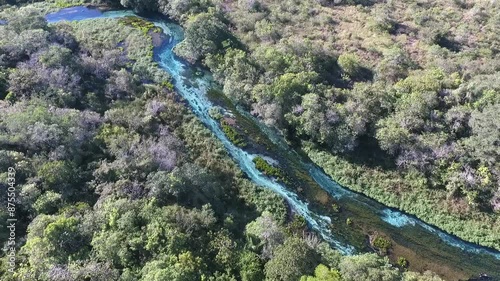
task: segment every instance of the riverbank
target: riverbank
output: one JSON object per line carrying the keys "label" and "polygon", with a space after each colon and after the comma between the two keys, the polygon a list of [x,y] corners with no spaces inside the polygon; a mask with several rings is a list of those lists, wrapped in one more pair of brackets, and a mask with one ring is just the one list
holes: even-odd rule
{"label": "riverbank", "polygon": [[368,196],[388,206],[393,207],[414,215],[426,222],[442,229],[467,241],[500,250],[500,218],[492,214],[491,215],[481,212],[462,212],[446,208],[444,192],[434,191],[422,186],[417,179],[413,178],[409,175],[405,176],[395,172],[389,172],[363,165],[353,164],[344,159],[310,147],[304,148],[311,160],[324,169],[331,177],[344,186]]}

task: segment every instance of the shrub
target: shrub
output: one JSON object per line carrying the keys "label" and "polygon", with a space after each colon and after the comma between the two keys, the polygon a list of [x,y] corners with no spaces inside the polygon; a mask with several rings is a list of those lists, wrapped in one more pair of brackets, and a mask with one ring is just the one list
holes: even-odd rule
{"label": "shrub", "polygon": [[340,205],[336,204],[338,203],[333,203],[332,206],[332,211],[336,213],[339,213],[341,210]]}
{"label": "shrub", "polygon": [[286,281],[294,281],[299,279],[303,275],[308,275],[312,274],[316,264],[317,255],[303,240],[296,238],[287,239],[284,244],[278,247],[273,257],[265,266],[265,271],[267,280]]}
{"label": "shrub", "polygon": [[409,265],[409,263],[407,259],[403,257],[398,257],[397,264],[402,268],[407,268]]}
{"label": "shrub", "polygon": [[346,73],[349,77],[353,78],[357,76],[361,71],[361,66],[359,62],[359,58],[354,54],[349,53],[345,53],[345,54],[340,55],[337,62],[340,67],[344,73]]}
{"label": "shrub", "polygon": [[275,177],[279,179],[284,179],[284,176],[282,170],[271,165],[263,158],[261,157],[255,157],[253,160],[258,170],[269,176]]}
{"label": "shrub", "polygon": [[391,241],[381,236],[378,236],[373,240],[372,245],[375,247],[383,251],[383,252],[387,252],[387,250],[392,246]]}

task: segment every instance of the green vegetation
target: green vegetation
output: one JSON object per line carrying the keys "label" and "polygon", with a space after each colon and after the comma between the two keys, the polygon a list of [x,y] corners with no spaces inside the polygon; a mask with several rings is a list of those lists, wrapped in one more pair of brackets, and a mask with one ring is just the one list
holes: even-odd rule
{"label": "green vegetation", "polygon": [[141,18],[133,16],[128,16],[130,17],[126,17],[120,18],[118,20],[119,22],[124,25],[131,26],[142,31],[144,35],[148,35],[149,32],[152,31],[157,33],[160,32],[159,28],[154,25],[153,23]]}
{"label": "green vegetation", "polygon": [[223,42],[229,38],[229,35],[224,24],[220,20],[217,14],[210,12],[208,13],[200,13],[190,18],[186,24],[186,35],[184,40],[175,49],[177,54],[191,62],[196,62],[204,55],[215,53],[224,46]]}
{"label": "green vegetation", "polygon": [[253,159],[253,161],[256,166],[256,168],[264,173],[269,176],[274,177],[278,179],[282,180],[286,179],[284,177],[283,171],[276,167],[270,164],[263,158],[259,156],[258,156]]}
{"label": "green vegetation", "polygon": [[377,235],[373,240],[372,245],[377,248],[383,253],[387,253],[387,252],[391,247],[392,246],[391,242],[387,239],[381,236],[379,236]]}
{"label": "green vegetation", "polygon": [[314,277],[312,276],[302,276],[300,280],[301,281],[338,281],[342,280],[340,274],[338,270],[332,269],[330,269],[326,266],[322,264],[319,264],[314,271]]}
{"label": "green vegetation", "polygon": [[[228,158],[221,144],[213,139],[207,130],[175,97],[166,75],[156,76],[161,71],[140,53],[151,43],[150,38],[134,28],[118,27],[114,20],[97,20],[81,23],[61,23],[49,27],[43,24],[27,26],[14,22],[14,26],[0,27],[0,32],[12,34],[0,44],[1,52],[16,51],[7,47],[21,35],[11,29],[28,30],[38,46],[20,45],[29,57],[12,54],[7,62],[12,66],[6,79],[9,91],[17,99],[0,102],[0,164],[3,171],[11,166],[16,168],[16,178],[19,189],[19,226],[20,242],[18,250],[19,265],[14,276],[7,272],[7,257],[3,256],[0,271],[3,280],[60,280],[61,276],[78,280],[156,280],[163,277],[167,280],[255,280],[300,277],[322,260],[320,252],[301,235],[307,228],[304,219],[286,220],[287,206],[277,195],[259,188],[243,177],[233,161]],[[66,74],[82,78],[70,83],[51,79],[45,72],[61,72],[63,68]],[[303,256],[290,254],[298,244],[304,256],[312,255],[316,258],[303,265]],[[35,76],[36,93],[20,84]],[[323,242],[320,250],[339,255]],[[296,263],[284,270],[280,267],[290,259]],[[66,93],[57,95],[56,86],[63,85]],[[37,32],[46,32],[46,42],[36,36]],[[140,77],[152,82],[148,86],[138,82]],[[5,218],[6,210],[1,209],[1,216]],[[147,66],[139,71],[140,64]],[[1,231],[2,239],[8,237]]]}
{"label": "green vegetation", "polygon": [[56,7],[61,8],[65,8],[73,6],[81,5],[85,2],[83,1],[75,1],[59,0],[55,0],[54,4],[55,4]]}
{"label": "green vegetation", "polygon": [[342,258],[341,260],[329,264],[329,266],[323,264],[319,264],[314,271],[314,276],[302,276],[299,281],[330,281],[353,280],[366,281],[381,280],[385,280],[422,281],[438,281],[443,279],[430,272],[425,272],[424,274],[420,274],[413,272],[404,272],[402,275],[398,274],[396,269],[387,264],[387,259],[378,258],[375,254],[367,254],[363,255]]}
{"label": "green vegetation", "polygon": [[341,211],[340,206],[338,204],[334,203],[333,205],[332,203],[332,208],[333,212],[338,213]]}
{"label": "green vegetation", "polygon": [[[147,54],[152,39],[139,30],[109,19],[55,24],[48,27],[34,10],[15,10],[8,24],[0,27],[0,50],[3,59],[0,73],[5,73],[0,104],[0,169],[6,172],[8,167],[16,167],[16,185],[19,189],[18,220],[18,266],[14,275],[8,272],[7,256],[2,256],[0,266],[1,280],[176,280],[180,281],[205,280],[296,280],[305,275],[309,275],[318,264],[350,266],[351,262],[310,233],[303,218],[296,217],[289,222],[285,202],[274,193],[259,188],[243,177],[236,165],[227,155],[222,146],[173,93],[168,76],[155,65]],[[258,164],[275,176],[283,175],[265,161]],[[0,233],[2,241],[7,238],[6,227]],[[0,217],[6,218],[6,210],[2,207]],[[7,175],[3,171],[0,177],[3,182]],[[15,22],[26,17],[29,21]],[[323,276],[319,268],[316,276]],[[54,77],[47,73],[60,73]]]}
{"label": "green vegetation", "polygon": [[346,79],[349,79],[354,78],[360,75],[361,71],[361,67],[359,64],[359,59],[356,55],[347,53],[345,54],[341,54],[338,58],[337,62],[342,71],[347,75]]}
{"label": "green vegetation", "polygon": [[[2,255],[0,273],[2,280],[59,280],[66,277],[75,280],[158,280],[159,276],[168,280],[211,280],[241,276],[262,280],[264,260],[260,259],[260,249],[246,250],[245,226],[265,212],[271,212],[269,219],[280,229],[286,229],[286,205],[277,195],[256,186],[243,177],[234,162],[229,159],[223,148],[165,85],[169,77],[143,56],[142,50],[151,45],[150,38],[134,28],[118,27],[115,20],[99,20],[77,23],[62,23],[51,26],[33,24],[33,19],[23,25],[15,22],[0,28],[0,34],[11,34],[0,42],[0,52],[11,52],[5,62],[12,66],[6,79],[9,92],[17,98],[14,102],[0,101],[0,177],[4,183],[7,167],[15,167],[18,191],[18,266],[14,275],[8,272],[8,257]],[[17,45],[27,56],[16,56],[17,50],[9,47],[20,36],[36,45]],[[20,84],[29,78],[36,87],[36,93]],[[149,85],[138,83],[139,76],[153,82]],[[3,222],[0,236],[4,242],[7,234]],[[81,78],[69,83],[65,75]],[[2,207],[0,215],[4,219],[7,210]],[[60,73],[61,77],[51,77],[48,73]],[[25,16],[21,11],[12,18]],[[57,95],[56,86],[64,92]],[[22,35],[13,29],[25,30]],[[25,80],[19,80],[21,73]]]}
{"label": "green vegetation", "polygon": [[236,129],[225,120],[221,120],[221,127],[223,131],[229,139],[231,142],[240,147],[245,147],[246,143],[242,135],[240,135]]}
{"label": "green vegetation", "polygon": [[[499,84],[496,22],[500,13],[498,6],[486,1],[463,2],[450,0],[426,2],[408,1],[403,3],[376,1],[284,1],[263,0],[230,2],[209,1],[202,5],[189,2],[181,12],[164,9],[159,10],[180,20],[186,27],[186,38],[176,49],[176,53],[192,62],[203,62],[223,86],[224,94],[269,125],[277,128],[292,142],[308,150],[312,158],[342,184],[368,195],[385,204],[399,208],[464,239],[500,249],[499,213],[500,209],[498,128]],[[319,161],[316,153],[321,153],[323,161]]]}
{"label": "green vegetation", "polygon": [[304,240],[294,238],[290,238],[283,243],[283,245],[276,247],[273,257],[265,266],[265,271],[267,280],[278,280],[289,281],[298,280],[302,275],[310,273],[319,260],[316,254]]}
{"label": "green vegetation", "polygon": [[406,258],[402,257],[398,257],[397,264],[402,268],[407,268],[409,265],[408,260]]}
{"label": "green vegetation", "polygon": [[[7,257],[1,256],[0,271],[1,280],[166,280],[181,281],[204,280],[293,281],[300,280],[441,280],[432,273],[403,272],[375,253],[343,257],[309,232],[302,219],[287,220],[287,205],[277,195],[256,186],[247,180],[208,130],[177,100],[167,74],[152,61],[151,23],[130,18],[119,21],[108,19],[47,25],[41,13],[81,2],[54,1],[45,6],[42,2],[23,8],[2,6],[0,36],[0,179],[5,183],[7,167],[15,167],[19,191],[18,266],[15,276],[7,272]],[[467,240],[500,249],[499,132],[500,92],[498,38],[499,6],[490,1],[285,1],[271,0],[249,1],[136,1],[124,0],[105,3],[127,7],[139,12],[159,12],[176,19],[186,27],[185,40],[177,46],[176,53],[191,62],[202,62],[210,69],[228,97],[281,132],[341,183],[391,206],[402,209]],[[253,160],[260,171],[284,181],[284,172],[259,157]],[[221,127],[234,144],[246,145],[235,128],[221,121]],[[372,245],[385,251],[391,246],[388,240],[376,236]],[[8,235],[3,224],[8,213],[2,206],[0,237],[3,243]],[[401,269],[409,264],[399,259]],[[345,224],[356,226],[349,217]]]}

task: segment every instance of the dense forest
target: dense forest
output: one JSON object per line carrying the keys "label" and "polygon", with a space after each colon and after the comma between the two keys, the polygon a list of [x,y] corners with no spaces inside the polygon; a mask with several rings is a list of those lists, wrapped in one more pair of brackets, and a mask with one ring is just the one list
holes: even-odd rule
{"label": "dense forest", "polygon": [[278,128],[289,140],[305,150],[311,158],[341,183],[391,206],[404,210],[467,240],[500,250],[500,203],[499,178],[500,130],[498,118],[500,97],[499,52],[500,5],[494,1],[418,1],[414,0],[402,1],[184,1],[124,1],[120,4],[142,13],[158,11],[183,23],[186,27],[186,38],[177,48],[177,54],[192,62],[200,62],[209,67],[223,87],[226,95],[271,126]]}
{"label": "dense forest", "polygon": [[[128,280],[161,281],[228,280],[257,281],[374,280],[437,281],[442,279],[431,272],[417,273],[406,270],[406,260],[392,266],[387,258],[373,253],[343,256],[311,232],[302,218],[292,213],[283,199],[248,180],[214,137],[189,110],[175,91],[168,76],[153,60],[153,48],[159,31],[145,21],[125,19],[104,19],[46,24],[45,12],[85,2],[56,0],[21,7],[25,1],[0,1],[0,57],[0,186],[6,190],[9,167],[15,167],[18,193],[18,267],[13,275],[8,270],[8,257],[1,258],[0,271],[1,280]],[[162,13],[184,25],[186,37],[174,51],[191,63],[201,63],[210,69],[230,99],[282,133],[295,146],[304,151],[339,182],[391,206],[398,207],[467,240],[500,250],[500,126],[500,53],[500,6],[494,1],[439,0],[371,1],[188,0],[96,1],[92,4],[131,8],[140,13]],[[9,215],[3,204],[0,214],[0,241],[7,241],[9,235],[4,225]],[[0,194],[1,202],[7,202],[7,193]]]}

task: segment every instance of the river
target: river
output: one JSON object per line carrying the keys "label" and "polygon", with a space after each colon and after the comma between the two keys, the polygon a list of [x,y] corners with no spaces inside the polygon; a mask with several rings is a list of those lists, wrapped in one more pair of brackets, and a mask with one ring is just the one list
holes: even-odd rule
{"label": "river", "polygon": [[[219,126],[219,122],[210,117],[209,110],[214,105],[207,95],[208,90],[212,87],[212,79],[208,73],[201,77],[189,75],[193,67],[174,55],[173,49],[183,38],[183,30],[179,25],[164,18],[155,17],[147,19],[163,30],[168,36],[169,40],[154,50],[154,59],[172,78],[176,90],[187,102],[194,113],[222,143],[230,156],[236,161],[240,168],[254,183],[277,193],[283,197],[294,210],[306,219],[310,227],[335,248],[344,254],[352,254],[368,250],[367,235],[377,233],[389,237],[394,246],[390,255],[393,260],[398,256],[405,256],[409,261],[411,269],[421,271],[428,269],[435,271],[445,278],[451,280],[465,279],[485,273],[494,278],[500,280],[500,252],[495,250],[464,241],[414,217],[387,207],[371,199],[342,187],[329,177],[322,170],[300,154],[292,150],[284,140],[273,131],[243,112],[234,112],[252,124],[273,144],[272,154],[265,155],[285,163],[311,180],[304,192],[299,192],[293,187],[287,186],[262,174],[255,166],[252,160],[258,155],[232,144]],[[136,15],[131,11],[124,10],[103,12],[85,7],[71,7],[45,16],[49,23],[100,18],[113,18]],[[324,207],[333,200],[342,208],[341,214],[334,214]],[[355,227],[348,226],[345,222],[347,217],[353,220]]]}

